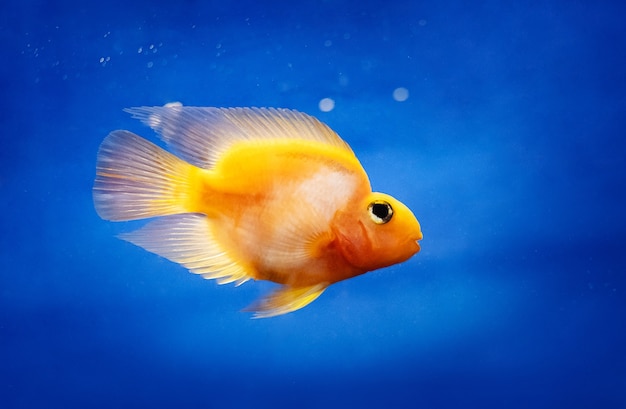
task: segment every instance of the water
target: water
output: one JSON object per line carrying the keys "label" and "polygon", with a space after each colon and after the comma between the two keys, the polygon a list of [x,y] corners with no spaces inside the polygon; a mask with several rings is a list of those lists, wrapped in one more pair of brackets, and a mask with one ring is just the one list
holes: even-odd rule
{"label": "water", "polygon": [[[0,21],[3,146],[0,152],[1,225],[0,322],[0,404],[3,408],[58,407],[234,407],[597,408],[626,408],[625,233],[626,30],[622,18],[626,8],[618,2],[535,2],[512,5],[495,2],[237,2],[106,2],[83,4],[35,1],[1,6]],[[128,129],[152,139],[153,133],[121,111],[126,107],[174,102],[204,106],[277,106],[297,109],[320,117],[352,145],[377,189],[394,195],[411,207],[423,226],[422,252],[406,263],[334,285],[310,306],[293,314],[266,320],[252,320],[239,310],[271,288],[266,282],[224,287],[189,274],[176,265],[115,238],[115,234],[135,226],[100,221],[92,206],[91,193],[97,147],[111,129]]]}

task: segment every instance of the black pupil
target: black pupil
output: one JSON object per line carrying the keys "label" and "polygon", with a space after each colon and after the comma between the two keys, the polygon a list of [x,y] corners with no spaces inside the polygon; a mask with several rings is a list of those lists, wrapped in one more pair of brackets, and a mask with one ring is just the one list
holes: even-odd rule
{"label": "black pupil", "polygon": [[389,213],[389,208],[387,204],[378,203],[374,203],[372,207],[372,213],[379,218],[383,220],[384,220],[388,217]]}

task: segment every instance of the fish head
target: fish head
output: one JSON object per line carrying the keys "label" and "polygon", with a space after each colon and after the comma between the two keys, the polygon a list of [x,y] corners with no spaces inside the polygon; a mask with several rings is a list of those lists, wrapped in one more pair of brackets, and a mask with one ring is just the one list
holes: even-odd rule
{"label": "fish head", "polygon": [[410,209],[400,201],[386,194],[374,192],[370,194],[353,209],[350,215],[344,215],[339,232],[338,245],[345,259],[352,265],[364,271],[369,271],[403,262],[419,252],[420,248],[418,241],[423,238],[420,225],[418,221]]}

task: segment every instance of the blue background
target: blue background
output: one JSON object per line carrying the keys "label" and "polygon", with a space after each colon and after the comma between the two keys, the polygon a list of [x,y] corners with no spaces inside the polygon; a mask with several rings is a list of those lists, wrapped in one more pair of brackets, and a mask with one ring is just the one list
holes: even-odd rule
{"label": "blue background", "polygon": [[[0,169],[0,406],[4,408],[197,407],[212,408],[273,407],[556,408],[626,408],[625,158],[626,154],[626,7],[619,1],[530,1],[514,4],[498,1],[189,2],[4,2],[0,8],[0,87],[2,91]],[[204,106],[275,106],[293,108],[318,116],[352,145],[370,176],[374,189],[393,194],[411,207],[424,228],[423,250],[409,262],[336,284],[308,308],[286,316],[257,321],[238,311],[273,286],[263,282],[221,286],[184,272],[182,268],[114,237],[136,226],[101,221],[93,209],[91,193],[97,147],[110,130],[125,128],[153,139],[153,132],[121,111],[126,107],[174,102]],[[409,90],[409,99],[398,103],[391,94],[399,86]],[[321,112],[317,104],[325,97],[336,101],[333,111]]]}

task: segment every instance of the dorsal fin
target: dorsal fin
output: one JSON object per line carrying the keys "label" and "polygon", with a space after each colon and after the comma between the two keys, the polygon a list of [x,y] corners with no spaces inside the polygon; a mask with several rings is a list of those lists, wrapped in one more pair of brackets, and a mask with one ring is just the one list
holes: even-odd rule
{"label": "dorsal fin", "polygon": [[350,147],[333,131],[329,127],[313,117],[295,110],[268,108],[236,108],[190,107],[173,104],[160,107],[138,107],[125,110],[157,132],[166,143],[184,159],[197,166],[207,169],[212,167],[226,150],[233,144],[241,140],[294,139],[317,141],[351,151]]}

